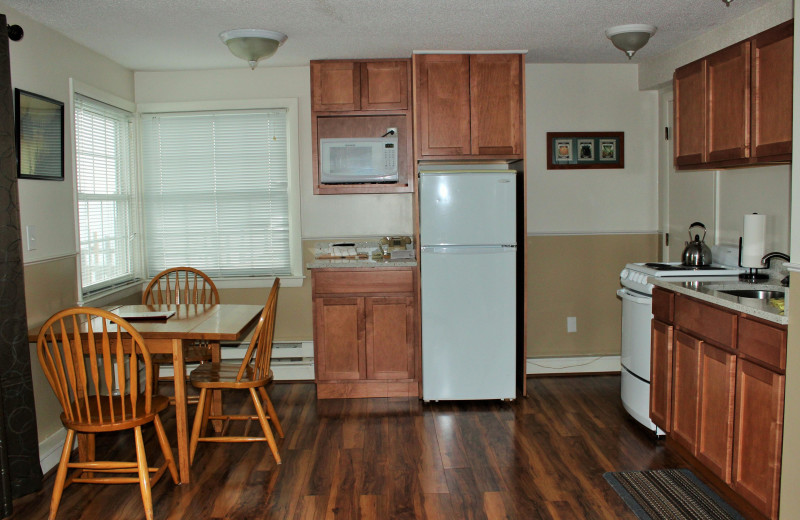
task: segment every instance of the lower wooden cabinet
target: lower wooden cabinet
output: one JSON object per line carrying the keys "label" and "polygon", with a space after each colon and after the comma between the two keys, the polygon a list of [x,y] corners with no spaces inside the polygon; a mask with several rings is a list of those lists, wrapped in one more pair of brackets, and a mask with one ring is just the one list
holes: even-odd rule
{"label": "lower wooden cabinet", "polygon": [[702,341],[682,332],[676,332],[674,346],[673,385],[673,399],[671,429],[671,434],[676,441],[689,451],[694,454],[697,434],[697,404],[699,356]]}
{"label": "lower wooden cabinet", "polygon": [[417,370],[416,325],[415,270],[411,268],[371,268],[363,269],[312,270],[312,295],[313,303],[316,382],[319,398],[407,396],[418,395]]}
{"label": "lower wooden cabinet", "polygon": [[671,431],[672,402],[672,381],[673,326],[655,319],[652,322],[651,362],[650,403],[650,419],[665,432]]}
{"label": "lower wooden cabinet", "polygon": [[[660,288],[654,295],[654,319],[652,323],[650,418],[667,433],[669,441],[687,455],[706,477],[718,479],[718,487],[723,488],[737,504],[750,508],[747,516],[778,518],[782,448],[787,327],[741,314],[680,294],[671,294],[675,302],[674,318],[664,303],[671,301]],[[656,299],[662,303],[656,312]]]}
{"label": "lower wooden cabinet", "polygon": [[779,500],[783,427],[784,399],[784,376],[745,360],[739,360],[736,377],[737,390],[733,462],[733,487],[737,493],[770,518],[777,518]]}
{"label": "lower wooden cabinet", "polygon": [[731,480],[732,449],[736,364],[736,356],[724,350],[715,347],[707,343],[702,343],[700,350],[698,393],[698,410],[696,448],[696,457],[724,482],[729,484]]}

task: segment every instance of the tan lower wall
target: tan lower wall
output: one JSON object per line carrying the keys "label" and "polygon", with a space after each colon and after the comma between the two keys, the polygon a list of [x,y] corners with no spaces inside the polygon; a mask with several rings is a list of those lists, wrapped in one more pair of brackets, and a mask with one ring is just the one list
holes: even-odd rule
{"label": "tan lower wall", "polygon": [[[618,355],[620,350],[621,303],[616,295],[619,286],[619,273],[627,262],[658,261],[658,234],[643,234],[531,236],[527,239],[528,298],[527,321],[527,357],[553,357]],[[577,333],[567,333],[567,317],[577,317]]]}

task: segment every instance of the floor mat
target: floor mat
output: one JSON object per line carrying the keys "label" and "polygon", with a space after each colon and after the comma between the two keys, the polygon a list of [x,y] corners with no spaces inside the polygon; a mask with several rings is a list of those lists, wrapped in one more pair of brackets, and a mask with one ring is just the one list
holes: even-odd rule
{"label": "floor mat", "polygon": [[668,469],[660,470],[607,472],[604,477],[640,520],[695,520],[699,519],[718,520],[744,520],[744,518],[707,486],[703,483],[689,469]]}

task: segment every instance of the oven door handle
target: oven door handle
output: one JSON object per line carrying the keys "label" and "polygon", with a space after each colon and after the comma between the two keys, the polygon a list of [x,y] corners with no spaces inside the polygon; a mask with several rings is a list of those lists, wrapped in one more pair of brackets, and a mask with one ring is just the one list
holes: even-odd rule
{"label": "oven door handle", "polygon": [[624,289],[618,289],[616,293],[620,298],[628,300],[636,303],[645,304],[650,304],[652,299],[651,297],[647,296],[637,296],[623,288]]}

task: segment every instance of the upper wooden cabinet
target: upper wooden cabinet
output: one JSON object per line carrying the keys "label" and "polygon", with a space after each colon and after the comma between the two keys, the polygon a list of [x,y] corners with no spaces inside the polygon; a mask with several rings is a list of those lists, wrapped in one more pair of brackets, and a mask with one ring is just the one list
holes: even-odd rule
{"label": "upper wooden cabinet", "polygon": [[[413,191],[413,163],[411,108],[410,103],[411,59],[380,59],[376,60],[316,60],[310,62],[311,76],[313,187],[316,194],[392,193]],[[397,128],[398,150],[398,183],[322,184],[319,178],[319,138],[362,138],[383,136],[389,128]]]}
{"label": "upper wooden cabinet", "polygon": [[473,158],[522,158],[524,149],[524,63],[522,54],[480,54],[470,55],[448,54],[414,54],[415,124],[419,158],[442,159]]}
{"label": "upper wooden cabinet", "polygon": [[752,66],[751,64],[753,93],[751,102],[752,108],[752,155],[757,158],[790,158],[792,146],[792,97],[793,23],[789,22],[756,36],[751,42]]}
{"label": "upper wooden cabinet", "polygon": [[311,62],[312,100],[312,111],[319,112],[362,111],[383,110],[408,110],[408,100],[409,64],[408,60],[363,61],[359,60],[323,60]]}
{"label": "upper wooden cabinet", "polygon": [[673,79],[675,118],[675,164],[678,169],[720,168],[774,162],[785,162],[791,160],[791,130],[793,22],[790,21],[677,69]]}

